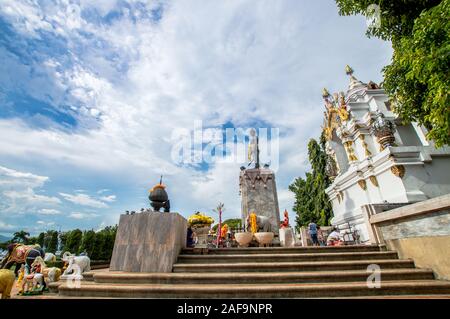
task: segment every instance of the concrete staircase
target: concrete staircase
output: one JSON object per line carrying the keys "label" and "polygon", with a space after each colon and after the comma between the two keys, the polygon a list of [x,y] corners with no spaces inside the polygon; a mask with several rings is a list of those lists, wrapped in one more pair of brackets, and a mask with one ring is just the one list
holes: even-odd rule
{"label": "concrete staircase", "polygon": [[[415,268],[413,260],[400,260],[396,252],[386,251],[377,246],[341,246],[343,247],[247,248],[211,249],[205,254],[198,254],[195,250],[187,249],[183,250],[173,268],[173,273],[131,273],[100,271],[87,273],[80,287],[73,288],[62,282],[57,288],[61,297],[162,298],[313,298],[379,296],[397,296],[450,295],[450,282],[435,280],[432,270]],[[369,275],[366,268],[373,263],[381,268],[381,288],[368,288],[366,281]]]}

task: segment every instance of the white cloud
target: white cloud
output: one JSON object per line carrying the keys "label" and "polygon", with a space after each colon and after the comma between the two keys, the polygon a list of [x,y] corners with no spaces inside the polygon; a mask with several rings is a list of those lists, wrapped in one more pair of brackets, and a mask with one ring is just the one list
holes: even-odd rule
{"label": "white cloud", "polygon": [[3,194],[6,197],[15,202],[19,201],[23,203],[35,204],[48,205],[56,205],[62,202],[56,197],[52,197],[43,195],[39,195],[34,192],[32,188],[28,188],[23,191],[4,191]]}
{"label": "white cloud", "polygon": [[70,214],[69,217],[75,219],[89,219],[100,216],[98,214],[90,213],[74,212]]}
{"label": "white cloud", "polygon": [[38,212],[38,214],[43,215],[60,215],[61,213],[61,211],[54,209],[49,209],[43,208],[45,209],[40,209]]}
{"label": "white cloud", "polygon": [[36,221],[37,225],[38,226],[34,227],[34,231],[45,229],[47,229],[55,225],[55,222],[48,222],[40,220]]}
{"label": "white cloud", "polygon": [[6,223],[2,221],[0,221],[0,232],[8,232],[16,230],[16,226],[9,224]]}
{"label": "white cloud", "polygon": [[43,186],[45,182],[49,181],[49,177],[36,175],[28,172],[21,172],[16,170],[10,169],[6,167],[0,166],[0,189],[4,189],[8,188],[11,189],[15,187],[19,187],[23,188],[27,187],[34,188]]}
{"label": "white cloud", "polygon": [[116,196],[114,195],[107,195],[109,196],[104,196],[100,197],[100,201],[101,200],[105,202],[112,202],[116,201]]}
{"label": "white cloud", "polygon": [[43,195],[38,193],[45,186],[44,184],[49,181],[49,177],[38,175],[28,172],[24,172],[0,166],[0,214],[4,214],[3,219],[8,215],[12,216],[15,214],[32,214],[37,213],[40,209],[58,206],[61,202],[59,198],[52,196]]}
{"label": "white cloud", "polygon": [[97,208],[107,208],[108,206],[103,202],[90,197],[89,195],[85,194],[81,194],[73,195],[65,193],[59,193],[64,199],[75,204]]}
{"label": "white cloud", "polygon": [[108,226],[105,222],[101,222],[98,226],[96,230],[96,232],[98,232],[105,228],[107,226]]}

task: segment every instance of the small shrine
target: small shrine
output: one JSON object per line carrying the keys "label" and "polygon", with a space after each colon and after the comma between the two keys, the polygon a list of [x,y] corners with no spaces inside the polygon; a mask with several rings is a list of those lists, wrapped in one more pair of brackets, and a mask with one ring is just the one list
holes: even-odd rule
{"label": "small shrine", "polygon": [[326,150],[328,155],[327,173],[333,182],[326,191],[332,203],[334,215],[332,224],[339,227],[351,224],[359,231],[363,242],[369,239],[362,212],[362,206],[373,204],[408,204],[450,193],[450,147],[436,148],[433,142],[426,139],[427,130],[416,123],[406,123],[393,112],[395,105],[381,87],[374,82],[364,83],[355,77],[353,69],[347,65],[346,72],[350,80],[347,91],[332,94],[326,89],[322,90],[325,106],[323,132],[326,139]]}

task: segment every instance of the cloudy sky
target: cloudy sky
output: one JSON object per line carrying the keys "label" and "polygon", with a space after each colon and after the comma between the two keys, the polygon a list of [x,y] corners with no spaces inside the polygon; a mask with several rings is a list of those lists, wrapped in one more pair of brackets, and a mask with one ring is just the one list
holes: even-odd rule
{"label": "cloudy sky", "polygon": [[57,0],[0,0],[0,234],[8,235],[23,228],[34,234],[47,229],[96,229],[117,223],[120,212],[148,207],[148,191],[163,174],[173,209],[186,217],[198,210],[208,212],[221,200],[226,205],[225,218],[240,216],[240,204],[238,182],[239,168],[246,160],[188,163],[174,160],[174,146],[180,133],[194,130],[195,123],[201,122],[204,129],[243,128],[279,128],[279,162],[275,168],[281,209],[291,210],[294,198],[287,188],[290,183],[308,169],[306,146],[308,139],[320,136],[323,112],[321,89],[326,86],[331,91],[345,90],[349,82],[343,68],[349,63],[355,70],[355,74],[360,80],[381,82],[381,68],[389,62],[392,51],[389,43],[365,37],[366,22],[364,17],[339,17],[333,0],[247,0],[215,1]]}

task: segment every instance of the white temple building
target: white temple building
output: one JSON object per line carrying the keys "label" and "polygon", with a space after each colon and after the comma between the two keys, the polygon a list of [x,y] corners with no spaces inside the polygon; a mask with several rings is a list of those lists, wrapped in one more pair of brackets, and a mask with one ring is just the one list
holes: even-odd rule
{"label": "white temple building", "polygon": [[350,83],[347,91],[331,95],[324,89],[323,95],[326,107],[324,129],[328,156],[327,172],[333,182],[326,191],[332,203],[334,217],[331,224],[343,229],[349,224],[358,230],[361,242],[367,242],[369,238],[368,231],[362,213],[362,206],[373,204],[408,204],[450,193],[450,147],[436,148],[433,142],[426,139],[426,129],[414,123],[403,123],[392,110],[394,106],[383,89],[373,82],[366,84],[356,79],[351,68],[347,66],[346,71],[350,78]]}

